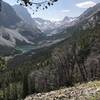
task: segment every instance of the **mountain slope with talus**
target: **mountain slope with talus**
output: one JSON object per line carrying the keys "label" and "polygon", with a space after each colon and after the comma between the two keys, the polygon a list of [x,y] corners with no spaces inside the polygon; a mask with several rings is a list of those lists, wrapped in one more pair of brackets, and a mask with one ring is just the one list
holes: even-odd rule
{"label": "mountain slope with talus", "polygon": [[[16,51],[15,48],[16,46],[27,45],[33,45],[36,41],[37,43],[39,39],[40,41],[43,36],[41,33],[41,31],[35,26],[32,27],[32,26],[24,21],[19,17],[15,11],[12,6],[11,6],[7,3],[3,1],[2,4],[2,10],[0,12],[0,45],[2,48],[2,50],[1,50],[0,50],[2,53],[3,54],[0,53],[0,55],[4,54],[2,55],[6,55],[1,51],[3,50],[6,51],[5,47],[6,48],[9,48],[7,49],[11,48],[11,49]],[[7,53],[7,54],[11,54],[9,53],[11,52]],[[9,51],[8,49],[7,52]]]}

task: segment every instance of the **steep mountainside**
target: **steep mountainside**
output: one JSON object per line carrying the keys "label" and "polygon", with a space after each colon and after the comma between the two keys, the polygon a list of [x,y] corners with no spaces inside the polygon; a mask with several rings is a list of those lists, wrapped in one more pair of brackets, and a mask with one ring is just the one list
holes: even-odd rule
{"label": "steep mountainside", "polygon": [[13,8],[8,4],[4,2],[2,2],[2,10],[0,12],[0,26],[9,27],[16,27],[16,24],[20,22],[22,20],[17,16],[16,12],[14,12]]}
{"label": "steep mountainside", "polygon": [[40,42],[42,38],[43,40],[44,35],[42,35],[40,30],[35,26],[32,26],[32,25],[25,22],[25,20],[23,20],[19,17],[11,6],[5,2],[2,2],[2,11],[0,13],[0,47],[1,45],[3,49],[1,51],[0,49],[1,53],[2,51],[3,50],[8,52],[10,50],[5,50],[6,46],[9,49],[10,48],[14,49],[15,47],[16,46],[25,45],[29,44],[27,45],[31,45],[40,40]]}
{"label": "steep mountainside", "polygon": [[27,10],[27,9],[20,5],[14,5],[13,7],[17,14],[25,23],[32,24],[32,18],[28,11]]}
{"label": "steep mountainside", "polygon": [[12,47],[16,46],[17,43],[17,45],[21,45],[24,44],[22,45],[27,44],[32,44],[32,42],[28,41],[28,39],[24,37],[19,33],[17,29],[15,30],[7,28],[1,27],[0,30],[0,42],[1,40],[0,45],[2,45]]}
{"label": "steep mountainside", "polygon": [[97,5],[86,10],[83,14],[79,16],[79,20],[84,21],[82,20],[86,19],[95,13],[95,12],[100,11],[100,3],[97,4]]}
{"label": "steep mountainside", "polygon": [[29,27],[31,27],[38,32],[39,31],[40,31],[37,27],[35,21],[34,21],[29,13],[25,7],[18,5],[14,5],[13,7],[18,16],[26,23],[29,25],[31,26]]}

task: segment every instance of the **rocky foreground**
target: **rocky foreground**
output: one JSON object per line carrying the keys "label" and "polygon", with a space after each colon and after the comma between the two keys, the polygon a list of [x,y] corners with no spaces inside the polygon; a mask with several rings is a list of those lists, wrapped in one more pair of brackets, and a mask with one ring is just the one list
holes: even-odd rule
{"label": "rocky foreground", "polygon": [[96,82],[91,82],[84,84],[78,85],[80,84],[78,84],[73,87],[68,88],[64,88],[57,90],[46,93],[40,93],[31,95],[25,98],[25,100],[100,100],[100,81],[94,81]]}

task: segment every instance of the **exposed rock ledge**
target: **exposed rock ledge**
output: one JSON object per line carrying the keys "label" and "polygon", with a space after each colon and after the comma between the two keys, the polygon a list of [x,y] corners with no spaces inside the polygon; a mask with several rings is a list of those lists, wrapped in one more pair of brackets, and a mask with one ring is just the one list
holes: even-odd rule
{"label": "exposed rock ledge", "polygon": [[68,88],[65,88],[53,91],[46,93],[40,93],[32,95],[29,96],[24,99],[27,100],[100,100],[100,81],[94,81],[96,82],[91,82],[84,84],[80,84],[82,85],[77,84],[76,86]]}

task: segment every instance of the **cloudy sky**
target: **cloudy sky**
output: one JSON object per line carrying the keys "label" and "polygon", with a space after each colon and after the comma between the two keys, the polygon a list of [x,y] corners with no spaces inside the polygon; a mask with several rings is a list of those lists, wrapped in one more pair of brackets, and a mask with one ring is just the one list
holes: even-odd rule
{"label": "cloudy sky", "polygon": [[[46,10],[40,10],[33,15],[32,13],[32,17],[40,17],[44,19],[45,19],[54,20],[52,21],[56,20],[60,20],[64,18],[65,16],[76,17],[80,15],[82,13],[88,8],[93,6],[97,3],[100,3],[100,0],[58,0],[58,2],[57,2],[52,6],[50,7]],[[12,5],[16,4],[16,1],[18,0],[3,0],[11,4]],[[31,10],[30,12],[32,12]]]}

